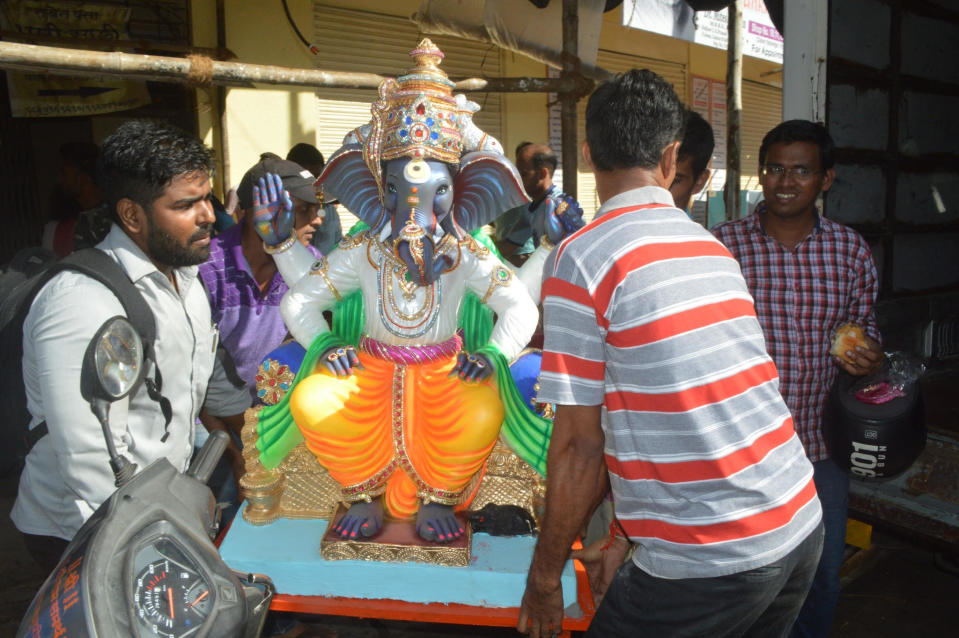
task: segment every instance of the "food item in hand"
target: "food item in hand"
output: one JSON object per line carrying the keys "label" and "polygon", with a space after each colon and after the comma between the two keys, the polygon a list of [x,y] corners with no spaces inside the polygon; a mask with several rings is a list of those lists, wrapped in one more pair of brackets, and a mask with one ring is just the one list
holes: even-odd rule
{"label": "food item in hand", "polygon": [[856,346],[868,347],[863,330],[859,325],[852,323],[847,323],[838,327],[833,336],[832,344],[830,350],[830,354],[838,357],[848,363],[855,363],[846,354],[847,351],[855,352]]}

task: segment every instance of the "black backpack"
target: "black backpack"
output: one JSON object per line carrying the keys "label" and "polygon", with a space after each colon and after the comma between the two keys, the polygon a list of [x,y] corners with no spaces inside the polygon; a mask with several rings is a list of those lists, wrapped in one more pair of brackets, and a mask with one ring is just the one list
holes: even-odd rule
{"label": "black backpack", "polygon": [[122,268],[104,252],[93,247],[77,251],[58,261],[52,254],[41,249],[26,249],[14,257],[7,269],[0,277],[0,365],[4,371],[0,386],[0,475],[8,475],[21,469],[23,461],[30,450],[48,431],[45,422],[29,429],[31,415],[27,409],[22,370],[23,344],[23,323],[37,294],[50,279],[61,272],[69,270],[80,272],[98,281],[111,290],[123,306],[126,315],[142,339],[147,371],[152,361],[155,376],[144,380],[150,397],[158,402],[168,427],[172,417],[170,401],[161,395],[162,380],[159,369],[155,364],[154,345],[156,334],[156,325],[152,310]]}

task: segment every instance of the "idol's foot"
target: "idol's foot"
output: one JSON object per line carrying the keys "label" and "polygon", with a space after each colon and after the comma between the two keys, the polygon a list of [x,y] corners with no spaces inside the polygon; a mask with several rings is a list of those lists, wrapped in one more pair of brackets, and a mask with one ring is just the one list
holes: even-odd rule
{"label": "idol's foot", "polygon": [[416,531],[425,540],[433,542],[452,542],[464,534],[465,530],[454,515],[453,507],[436,503],[429,503],[420,506],[416,517]]}
{"label": "idol's foot", "polygon": [[353,503],[345,514],[332,529],[344,539],[354,539],[358,537],[371,537],[379,532],[383,525],[383,509],[379,498],[369,503],[362,501]]}

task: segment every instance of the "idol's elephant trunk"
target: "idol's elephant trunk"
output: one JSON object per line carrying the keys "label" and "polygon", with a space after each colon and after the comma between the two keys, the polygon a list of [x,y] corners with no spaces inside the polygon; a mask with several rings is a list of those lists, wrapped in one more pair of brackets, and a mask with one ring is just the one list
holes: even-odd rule
{"label": "idol's elephant trunk", "polygon": [[412,279],[415,283],[422,286],[429,285],[439,278],[442,273],[449,268],[452,262],[451,258],[445,255],[436,257],[433,235],[436,229],[436,219],[434,214],[417,209],[412,209],[406,223],[400,230],[394,244],[397,256],[405,263]]}

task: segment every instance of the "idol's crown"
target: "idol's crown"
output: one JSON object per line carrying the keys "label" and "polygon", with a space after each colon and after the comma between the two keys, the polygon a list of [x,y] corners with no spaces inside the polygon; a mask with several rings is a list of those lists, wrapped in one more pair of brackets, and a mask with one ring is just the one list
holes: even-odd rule
{"label": "idol's crown", "polygon": [[425,37],[410,54],[416,64],[407,73],[381,88],[381,99],[373,108],[383,113],[380,159],[384,161],[404,156],[425,159],[433,159],[449,163],[458,163],[463,149],[462,137],[457,103],[452,94],[454,84],[438,66],[445,54]]}

